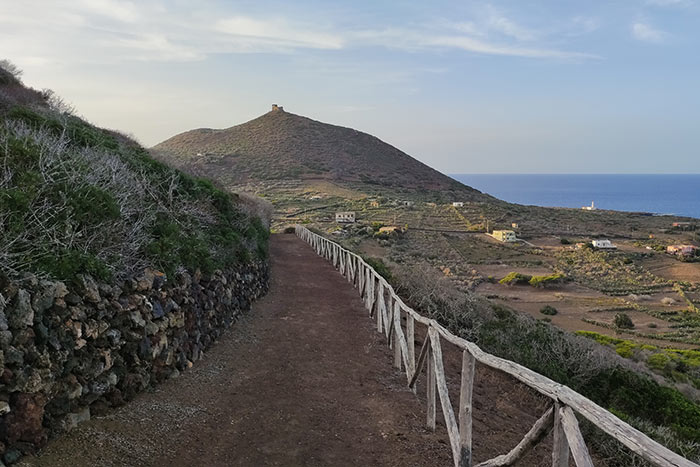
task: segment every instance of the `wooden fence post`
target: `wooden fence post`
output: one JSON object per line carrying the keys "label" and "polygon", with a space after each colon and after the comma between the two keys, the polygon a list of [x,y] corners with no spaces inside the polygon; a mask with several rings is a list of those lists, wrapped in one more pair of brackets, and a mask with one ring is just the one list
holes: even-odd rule
{"label": "wooden fence post", "polygon": [[[427,427],[432,430],[435,430],[436,424],[436,387],[435,364],[435,356],[432,349],[432,345],[429,341],[427,352],[428,352],[427,371],[427,376],[426,381],[427,387],[426,391],[427,397]],[[425,337],[430,340],[428,336]]]}
{"label": "wooden fence post", "polygon": [[377,332],[382,333],[385,326],[387,326],[387,323],[383,322],[383,318],[384,314],[382,308],[383,308],[387,307],[383,300],[381,300],[377,309],[375,313],[376,313],[377,326]]}
{"label": "wooden fence post", "polygon": [[475,357],[467,350],[463,351],[460,395],[459,412],[460,454],[460,459],[459,463],[460,467],[471,467],[472,463],[472,406],[473,386],[475,371]]}
{"label": "wooden fence post", "polygon": [[565,433],[562,425],[561,416],[561,409],[562,405],[557,401],[555,401],[554,406],[553,440],[552,463],[553,467],[569,467],[569,448]]}
{"label": "wooden fence post", "polygon": [[[406,324],[408,356],[407,356],[409,368],[409,373],[410,375],[409,380],[412,378],[416,371],[415,350],[415,320],[412,315],[413,314],[407,312],[407,319]],[[415,385],[412,389],[413,392],[416,393],[416,388]]]}
{"label": "wooden fence post", "polygon": [[579,427],[578,421],[571,408],[567,406],[564,406],[560,409],[561,413],[561,424],[569,445],[571,453],[577,467],[593,467],[592,461]]}
{"label": "wooden fence post", "polygon": [[403,332],[402,331],[401,326],[401,309],[398,300],[393,300],[394,304],[393,305],[392,321],[394,324],[393,328],[394,330],[394,367],[401,370],[402,366],[402,351],[400,343],[400,338],[399,333]]}

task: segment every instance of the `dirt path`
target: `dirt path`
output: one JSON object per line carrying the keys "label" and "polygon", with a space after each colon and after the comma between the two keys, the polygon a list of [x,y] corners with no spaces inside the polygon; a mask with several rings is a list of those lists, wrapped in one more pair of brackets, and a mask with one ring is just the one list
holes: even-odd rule
{"label": "dirt path", "polygon": [[[142,394],[126,406],[84,424],[49,444],[39,457],[25,458],[21,466],[251,466],[278,465],[283,466],[404,465],[419,466],[450,465],[452,461],[444,427],[439,426],[435,433],[425,430],[424,399],[406,390],[404,376],[392,369],[390,351],[371,325],[358,294],[334,268],[293,235],[275,235],[271,244],[271,286],[269,294],[254,305],[248,316],[234,325],[193,369],[160,385],[154,392]],[[499,374],[480,368],[475,391],[475,459],[480,460],[503,452],[518,442],[544,408],[544,403],[521,386]],[[547,464],[548,450],[543,446],[527,458],[523,465]]]}

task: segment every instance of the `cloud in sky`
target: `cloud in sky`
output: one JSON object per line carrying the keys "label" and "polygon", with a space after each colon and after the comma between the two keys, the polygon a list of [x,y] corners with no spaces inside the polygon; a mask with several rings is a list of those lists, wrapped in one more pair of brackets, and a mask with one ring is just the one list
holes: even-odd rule
{"label": "cloud in sky", "polygon": [[694,2],[691,0],[646,0],[646,4],[655,6],[666,7],[684,7],[691,6]]}
{"label": "cloud in sky", "polygon": [[81,8],[94,14],[122,22],[133,23],[140,19],[139,10],[133,2],[127,1],[105,0],[80,0],[74,3]]}
{"label": "cloud in sky", "polygon": [[[484,7],[462,21],[446,20],[412,24],[409,28],[403,22],[384,19],[368,26],[354,24],[341,18],[342,26],[329,21],[320,22],[303,15],[270,17],[254,11],[244,11],[225,4],[211,3],[217,7],[196,9],[186,2],[168,6],[160,1],[74,0],[60,0],[48,3],[37,0],[14,1],[0,0],[4,12],[0,19],[0,41],[18,44],[5,52],[19,63],[39,63],[43,60],[112,62],[153,60],[160,61],[184,61],[201,60],[213,54],[270,52],[285,53],[306,49],[333,50],[373,47],[413,50],[439,50],[451,49],[487,55],[514,56],[543,59],[593,59],[597,54],[566,51],[560,42],[556,48],[550,45],[551,38],[536,28],[528,27],[492,6]],[[82,50],[80,55],[70,54],[70,50]]]}
{"label": "cloud in sky", "polygon": [[650,43],[660,43],[664,42],[667,36],[665,32],[655,28],[647,23],[638,21],[632,24],[631,29],[632,36],[637,40]]}
{"label": "cloud in sky", "polygon": [[517,45],[509,45],[486,42],[469,36],[449,35],[438,36],[423,37],[424,44],[432,46],[457,48],[465,51],[490,55],[511,56],[531,58],[546,58],[567,60],[578,59],[593,59],[601,57],[594,54],[571,52],[554,49],[525,47]]}
{"label": "cloud in sky", "polygon": [[518,41],[532,41],[538,39],[539,35],[539,32],[533,29],[527,28],[520,25],[517,22],[501,13],[492,7],[488,7],[489,12],[485,23],[488,28],[499,33],[512,38]]}
{"label": "cloud in sky", "polygon": [[269,43],[288,48],[295,48],[340,49],[345,45],[345,41],[341,35],[319,31],[314,31],[312,27],[307,25],[293,25],[281,19],[273,20],[264,20],[241,16],[236,16],[217,21],[214,26],[214,30],[232,36],[240,36],[260,41],[261,45]]}

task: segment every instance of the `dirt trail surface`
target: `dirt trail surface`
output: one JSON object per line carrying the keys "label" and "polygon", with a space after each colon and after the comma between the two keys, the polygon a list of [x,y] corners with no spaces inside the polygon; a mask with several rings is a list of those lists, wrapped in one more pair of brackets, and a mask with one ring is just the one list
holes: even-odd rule
{"label": "dirt trail surface", "polygon": [[[391,367],[392,357],[381,336],[375,332],[356,290],[327,262],[315,254],[310,247],[293,235],[274,235],[271,246],[271,285],[269,294],[254,305],[252,311],[232,327],[193,369],[158,386],[152,393],[144,393],[125,406],[83,424],[49,444],[37,457],[27,457],[19,464],[25,466],[351,466],[427,466],[450,465],[452,461],[444,425],[431,432],[426,429],[424,387],[419,387],[418,397],[405,388],[405,376]],[[478,366],[475,390],[474,454],[477,461],[503,453],[515,445],[545,409],[545,402],[503,375]],[[550,464],[548,448],[543,445],[525,459],[522,465]],[[446,366],[457,372],[459,355],[447,355]],[[454,399],[458,398],[458,388],[450,388]]]}

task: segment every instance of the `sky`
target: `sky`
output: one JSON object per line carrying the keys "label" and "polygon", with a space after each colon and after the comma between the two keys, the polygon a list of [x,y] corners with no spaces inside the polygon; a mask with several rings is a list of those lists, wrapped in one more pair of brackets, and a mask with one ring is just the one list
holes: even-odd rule
{"label": "sky", "polygon": [[76,107],[79,114],[96,124],[131,134],[148,147],[191,128],[227,128],[267,113],[272,103],[283,105],[288,112],[370,133],[445,173],[700,173],[700,0],[612,0],[412,1],[354,0],[350,1],[80,0],[0,0],[0,55],[24,70],[23,81],[34,88],[50,88]]}

